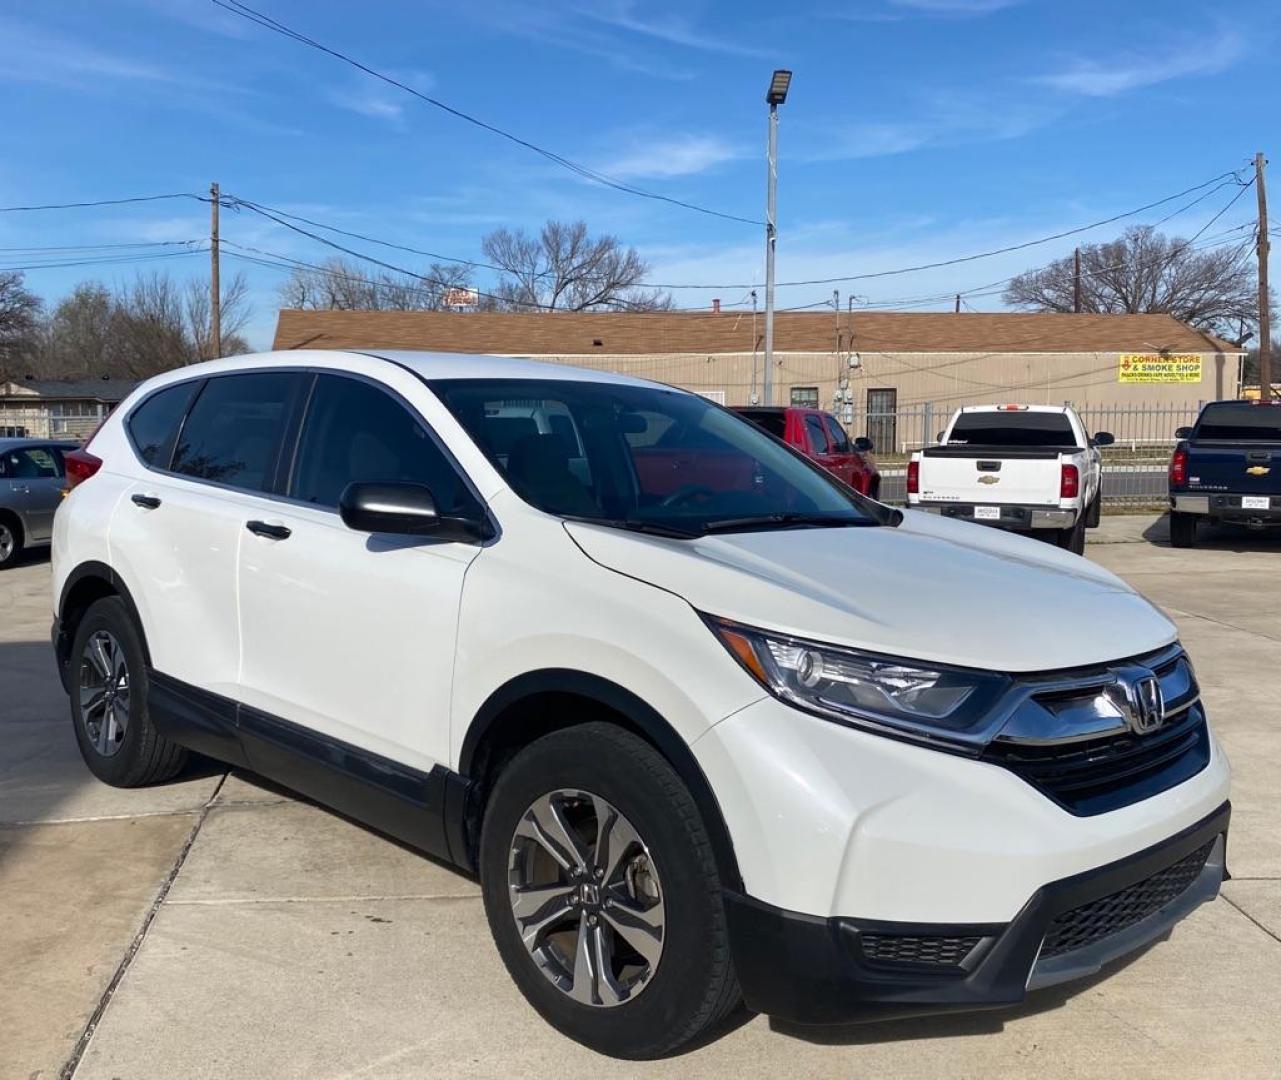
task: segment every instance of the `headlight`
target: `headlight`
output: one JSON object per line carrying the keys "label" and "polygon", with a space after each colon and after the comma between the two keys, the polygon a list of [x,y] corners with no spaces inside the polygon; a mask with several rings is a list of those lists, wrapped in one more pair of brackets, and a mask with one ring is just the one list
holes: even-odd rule
{"label": "headlight", "polygon": [[891,732],[919,740],[967,743],[966,734],[985,727],[990,711],[1010,680],[1002,675],[884,656],[780,635],[709,617],[708,624],[739,663],[773,695],[809,711],[884,733]]}

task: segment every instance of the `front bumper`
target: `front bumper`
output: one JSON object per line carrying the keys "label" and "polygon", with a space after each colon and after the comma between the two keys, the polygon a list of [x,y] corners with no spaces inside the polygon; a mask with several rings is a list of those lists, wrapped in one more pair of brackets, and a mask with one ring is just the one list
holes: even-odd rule
{"label": "front bumper", "polygon": [[[1012,505],[1002,504],[998,506],[980,504],[915,502],[911,504],[911,508],[943,516],[990,526],[1014,530],[1070,529],[1077,521],[1078,513],[1076,509],[1052,506]],[[983,510],[995,510],[999,516],[994,518],[986,518],[978,516]]]}
{"label": "front bumper", "polygon": [[[1281,496],[1259,495],[1235,493],[1194,493],[1172,492],[1170,496],[1170,508],[1177,512],[1213,517],[1224,522],[1256,526],[1281,526]],[[1267,506],[1245,506],[1245,500],[1266,499]]]}
{"label": "front bumper", "polygon": [[841,917],[823,918],[787,911],[737,893],[726,893],[726,908],[736,969],[747,1004],[754,1010],[797,1023],[829,1023],[897,1018],[943,1011],[962,1011],[1016,1005],[1032,990],[1094,974],[1105,964],[1166,936],[1174,924],[1204,902],[1214,898],[1226,874],[1225,857],[1230,808],[1226,802],[1207,817],[1171,837],[1126,858],[1045,885],[1035,891],[1012,921],[1002,924],[933,924],[880,922]]}

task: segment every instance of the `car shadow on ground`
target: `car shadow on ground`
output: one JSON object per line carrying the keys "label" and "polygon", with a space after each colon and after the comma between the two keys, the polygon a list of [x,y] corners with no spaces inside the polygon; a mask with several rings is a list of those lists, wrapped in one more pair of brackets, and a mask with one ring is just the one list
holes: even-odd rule
{"label": "car shadow on ground", "polygon": [[770,1028],[777,1033],[820,1045],[863,1045],[998,1034],[1004,1029],[1006,1023],[1061,1008],[1072,998],[1088,991],[1139,959],[1151,948],[1166,940],[1168,933],[1144,947],[1105,966],[1101,972],[1062,985],[1032,992],[1024,1002],[1016,1006],[973,1012],[946,1013],[914,1018],[818,1026],[802,1025],[771,1019]]}
{"label": "car shadow on ground", "polygon": [[[1281,551],[1281,528],[1251,530],[1241,526],[1201,524],[1198,528],[1195,548],[1236,552],[1266,552]],[[1155,520],[1142,533],[1143,538],[1156,546],[1171,547],[1169,532],[1169,516],[1165,514]]]}

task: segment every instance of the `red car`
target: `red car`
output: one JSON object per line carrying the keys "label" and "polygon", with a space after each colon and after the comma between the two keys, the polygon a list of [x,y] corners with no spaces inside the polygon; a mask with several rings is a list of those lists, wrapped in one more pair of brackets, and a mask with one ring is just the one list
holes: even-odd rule
{"label": "red car", "polygon": [[834,415],[818,409],[792,406],[785,407],[745,406],[733,410],[810,458],[856,490],[873,498],[879,498],[880,478],[878,467],[872,455],[874,444],[864,436],[850,440]]}

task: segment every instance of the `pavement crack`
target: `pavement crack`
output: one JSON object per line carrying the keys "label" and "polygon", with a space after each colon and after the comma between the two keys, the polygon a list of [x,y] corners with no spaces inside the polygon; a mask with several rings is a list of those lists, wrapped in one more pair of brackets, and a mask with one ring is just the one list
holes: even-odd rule
{"label": "pavement crack", "polygon": [[346,904],[372,902],[480,900],[482,895],[476,891],[461,893],[397,894],[329,896],[284,896],[183,899],[170,901],[168,906],[230,906],[264,904],[319,903],[342,903]]}
{"label": "pavement crack", "polygon": [[1230,898],[1225,894],[1221,893],[1222,898],[1232,907],[1264,933],[1281,945],[1281,936],[1266,926]]}
{"label": "pavement crack", "polygon": [[163,904],[195,841],[227,777],[224,773],[211,795],[200,810],[187,839],[180,850],[170,871],[163,882],[139,929],[130,943],[76,1043],[70,1056],[59,1073],[60,1080],[71,1080],[75,1073],[98,1025],[142,944],[160,908]]}
{"label": "pavement crack", "polygon": [[1247,635],[1260,638],[1266,641],[1275,643],[1281,640],[1273,635],[1243,627],[1197,612],[1188,611],[1175,607],[1169,607],[1167,610],[1176,614],[1208,622],[1219,627]]}

